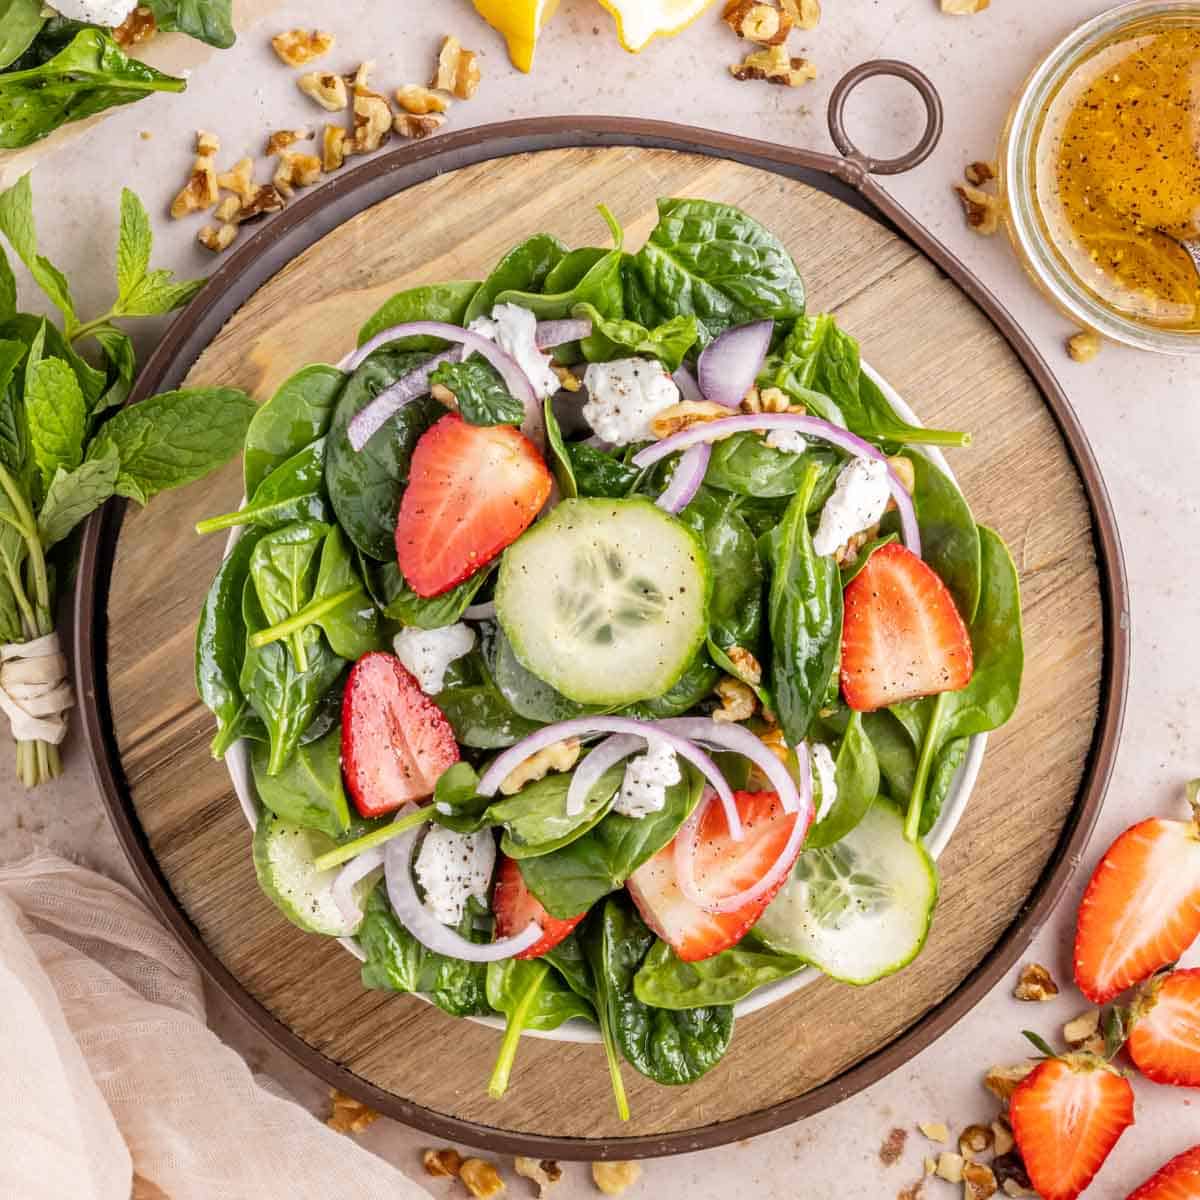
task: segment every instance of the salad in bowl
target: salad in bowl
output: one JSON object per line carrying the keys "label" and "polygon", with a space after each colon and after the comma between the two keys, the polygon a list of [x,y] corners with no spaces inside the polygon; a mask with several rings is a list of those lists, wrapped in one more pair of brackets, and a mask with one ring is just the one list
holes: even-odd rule
{"label": "salad in bowl", "polygon": [[902,968],[922,949],[938,896],[938,874],[926,840],[987,732],[1007,721],[1017,703],[1023,659],[1015,565],[997,533],[977,524],[936,447],[968,445],[968,434],[921,427],[860,359],[858,344],[829,316],[806,313],[803,282],[785,246],[743,211],[706,200],[665,199],[648,243],[632,254],[607,209],[614,245],[572,249],[541,233],[512,248],[485,280],[418,287],[395,295],[367,323],[342,363],[305,366],[258,410],[245,440],[245,503],[197,528],[234,531],[198,621],[197,680],[254,831],[252,855],[263,892],[301,929],[341,939],[361,960],[364,986],[422,995],[450,1015],[495,1021],[504,1029],[489,1093],[504,1095],[523,1033],[593,1029],[605,1048],[618,1111],[628,1117],[621,1061],[662,1084],[688,1084],[716,1066],[729,1048],[735,1013],[811,969],[860,987]]}

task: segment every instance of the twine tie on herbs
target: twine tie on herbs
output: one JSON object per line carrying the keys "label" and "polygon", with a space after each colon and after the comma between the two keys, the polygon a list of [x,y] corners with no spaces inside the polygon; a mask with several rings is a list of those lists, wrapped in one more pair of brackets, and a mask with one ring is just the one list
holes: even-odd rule
{"label": "twine tie on herbs", "polygon": [[14,738],[19,741],[39,740],[54,745],[61,744],[67,729],[66,712],[75,702],[67,674],[67,661],[61,650],[57,633],[50,634],[27,642],[0,645],[0,709],[8,718]]}

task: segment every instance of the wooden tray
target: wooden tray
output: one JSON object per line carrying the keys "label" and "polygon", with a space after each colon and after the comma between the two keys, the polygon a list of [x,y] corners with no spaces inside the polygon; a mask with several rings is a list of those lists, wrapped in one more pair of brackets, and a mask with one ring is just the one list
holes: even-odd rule
{"label": "wooden tray", "polygon": [[657,196],[697,195],[742,206],[779,235],[795,255],[810,290],[810,311],[833,310],[872,362],[929,423],[975,431],[974,447],[950,455],[978,518],[998,529],[1011,546],[1023,580],[1027,656],[1023,699],[1012,722],[991,738],[979,783],[941,864],[944,891],[927,948],[913,966],[889,980],[856,992],[825,980],[739,1023],[727,1059],[697,1085],[669,1090],[625,1070],[634,1120],[616,1121],[600,1048],[525,1039],[509,1097],[496,1103],[484,1091],[499,1036],[410,998],[363,990],[356,961],[332,940],[306,935],[285,922],[255,885],[247,831],[225,769],[206,752],[213,724],[193,692],[192,641],[200,602],[221,556],[222,542],[190,534],[199,516],[235,507],[241,494],[239,463],[200,485],[160,497],[144,512],[112,506],[88,527],[77,610],[78,677],[85,729],[112,818],[142,881],[213,980],[266,1034],[319,1075],[395,1118],[475,1146],[550,1157],[626,1157],[688,1151],[748,1136],[821,1110],[899,1066],[966,1012],[1013,963],[1059,896],[1098,811],[1120,724],[1127,664],[1126,597],[1120,553],[1102,482],[1071,410],[1035,351],[973,278],[873,184],[867,159],[840,160],[672,126],[595,118],[525,122],[448,135],[365,164],[298,202],[233,255],[170,332],[140,380],[139,395],[187,382],[241,386],[261,400],[302,363],[340,358],[361,323],[391,292],[426,281],[480,277],[513,242],[544,228],[577,245],[602,238],[594,203],[608,203],[636,249],[654,225]]}

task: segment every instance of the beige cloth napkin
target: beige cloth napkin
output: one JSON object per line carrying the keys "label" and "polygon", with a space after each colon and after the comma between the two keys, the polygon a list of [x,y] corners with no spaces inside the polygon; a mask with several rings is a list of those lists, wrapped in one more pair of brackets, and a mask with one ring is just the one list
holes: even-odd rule
{"label": "beige cloth napkin", "polygon": [[428,1200],[428,1193],[347,1137],[333,1132],[297,1105],[260,1086],[243,1060],[207,1028],[197,967],[139,899],[111,880],[55,856],[44,854],[0,870],[0,1198],[20,1200],[129,1200],[137,1179],[136,1196],[184,1200]]}

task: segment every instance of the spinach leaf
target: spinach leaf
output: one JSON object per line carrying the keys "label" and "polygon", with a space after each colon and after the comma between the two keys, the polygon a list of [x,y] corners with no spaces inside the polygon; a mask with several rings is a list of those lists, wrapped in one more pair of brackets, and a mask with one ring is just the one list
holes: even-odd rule
{"label": "spinach leaf", "polygon": [[502,293],[517,291],[540,292],[549,274],[567,255],[567,247],[550,234],[537,234],[514,246],[501,260],[474,294],[461,321],[464,325],[481,316],[489,316],[495,304],[502,301]]}
{"label": "spinach leaf", "polygon": [[69,471],[59,467],[50,483],[38,514],[38,532],[44,549],[49,549],[68,535],[83,519],[113,496],[121,462],[114,453],[104,457],[90,459]]}
{"label": "spinach leaf", "polygon": [[230,48],[236,40],[232,16],[232,0],[146,0],[146,4],[153,12],[158,30],[169,32],[180,32],[217,48]]}
{"label": "spinach leaf", "polygon": [[156,395],[117,411],[101,428],[89,445],[87,458],[94,459],[116,452],[122,462],[115,493],[143,504],[159,492],[196,481],[227,462],[240,448],[255,408],[253,401],[239,390],[228,387],[177,391]]}
{"label": "spinach leaf", "polygon": [[495,685],[515,713],[528,720],[544,724],[570,719],[593,710],[564,696],[527,669],[517,658],[507,637],[502,629],[497,628],[491,643],[491,653],[488,660]]}
{"label": "spinach leaf", "polygon": [[802,454],[795,454],[770,447],[760,433],[744,432],[716,442],[704,477],[706,486],[750,497],[768,499],[792,496],[797,492],[809,467],[815,463],[822,467],[810,503],[810,511],[820,507],[831,492],[846,459],[829,445],[813,444]]}
{"label": "spinach leaf", "polygon": [[306,611],[321,628],[335,654],[346,660],[355,661],[371,651],[380,649],[386,644],[380,629],[379,613],[365,587],[341,527],[334,525],[326,536],[322,549],[316,583],[311,602]]}
{"label": "spinach leaf", "polygon": [[46,21],[41,0],[0,0],[0,71],[8,67],[27,50],[39,33]]}
{"label": "spinach leaf", "polygon": [[795,265],[784,246],[768,230],[739,209],[707,200],[659,199],[659,221],[643,248],[626,263],[624,275],[627,316],[648,328],[680,315],[693,315],[697,319],[700,343],[705,344],[732,326],[768,317],[786,322],[804,313],[804,286]]}
{"label": "spinach leaf", "polygon": [[879,795],[880,768],[873,744],[862,727],[862,713],[852,712],[835,757],[835,777],[837,796],[832,806],[822,819],[810,828],[805,840],[805,849],[817,849],[832,845],[839,841],[858,825]]}
{"label": "spinach leaf", "polygon": [[25,69],[0,72],[0,149],[17,149],[47,136],[62,125],[89,117],[112,107],[134,102],[155,91],[182,92],[187,83],[162,73],[125,55],[106,30],[84,27],[69,44],[46,63]]}
{"label": "spinach leaf", "polygon": [[907,731],[891,710],[880,710],[876,712],[863,714],[862,720],[863,728],[871,741],[881,773],[890,794],[905,803],[911,793],[916,769],[917,751]]}
{"label": "spinach leaf", "polygon": [[599,899],[623,886],[631,874],[668,844],[699,801],[703,780],[692,768],[686,766],[681,782],[667,789],[665,808],[641,818],[631,818],[610,811],[592,830],[552,853],[518,861],[524,882],[552,916],[567,919],[589,909]]}
{"label": "spinach leaf", "polygon": [[789,745],[803,741],[823,701],[839,657],[842,620],[842,591],[838,569],[832,557],[815,554],[806,516],[809,499],[821,470],[815,463],[808,469],[802,487],[788,507],[781,525],[766,537],[772,575],[768,598],[768,620],[771,640],[770,687],[776,701],[778,715]]}
{"label": "spinach leaf", "polygon": [[481,359],[473,357],[461,362],[440,364],[430,377],[430,383],[443,385],[454,394],[461,415],[467,423],[474,425],[520,424],[525,418],[524,405],[512,395],[495,368]]}
{"label": "spinach leaf", "polygon": [[642,1004],[660,1009],[682,1010],[734,1004],[758,988],[796,974],[808,965],[802,958],[778,953],[755,943],[752,935],[748,935],[742,942],[712,957],[696,962],[682,962],[668,944],[660,940],[655,942],[634,978],[634,995]]}
{"label": "spinach leaf", "polygon": [[438,696],[438,705],[451,724],[460,744],[483,750],[500,749],[510,746],[539,728],[538,724],[520,717],[509,707],[490,680],[486,679],[482,683],[446,688]]}
{"label": "spinach leaf", "polygon": [[541,957],[553,967],[561,978],[576,995],[587,1001],[593,1010],[597,996],[591,970],[576,932],[572,932],[554,947],[544,953]]}
{"label": "spinach leaf", "polygon": [[341,775],[341,728],[335,728],[316,740],[298,747],[283,771],[275,775],[268,774],[268,749],[260,743],[253,745],[251,761],[256,790],[260,801],[276,815],[301,826],[316,829],[337,840],[350,829],[350,813]]}
{"label": "spinach leaf", "polygon": [[59,470],[70,473],[82,463],[87,415],[84,398],[74,375],[67,364],[56,358],[43,358],[27,367],[25,375],[24,401],[31,450],[44,493]]}
{"label": "spinach leaf", "polygon": [[324,493],[324,479],[326,452],[326,439],[320,438],[298,452],[272,472],[256,490],[252,498],[239,509],[197,522],[197,533],[206,534],[237,526],[253,526],[269,529],[276,529],[295,521],[328,521],[330,516]]}
{"label": "spinach leaf", "polygon": [[682,675],[668,691],[657,697],[642,701],[632,706],[629,711],[633,715],[649,719],[662,719],[685,714],[711,693],[721,678],[721,669],[715,665],[705,647],[701,647]]}
{"label": "spinach leaf", "polygon": [[852,561],[844,562],[840,565],[841,583],[843,590],[847,587],[866,565],[871,555],[878,549],[885,545],[899,540],[899,535],[893,531],[882,536],[877,537],[868,542],[858,551],[857,555]]}
{"label": "spinach leaf", "polygon": [[552,467],[559,490],[564,498],[576,498],[579,494],[571,458],[562,434],[561,428],[553,408],[552,398],[546,397],[543,407],[547,441],[553,456]]}
{"label": "spinach leaf", "polygon": [[[371,316],[358,333],[357,343],[360,347],[377,334],[397,325],[420,320],[436,321],[456,325],[466,325],[468,304],[481,286],[475,281],[463,281],[420,286],[396,294],[387,301]],[[390,349],[440,349],[444,343],[437,339],[412,338],[389,344]]]}
{"label": "spinach leaf", "polygon": [[356,547],[369,557],[382,561],[395,560],[394,534],[400,502],[407,479],[412,452],[420,435],[446,410],[430,397],[406,405],[373,435],[361,452],[353,451],[346,434],[351,419],[381,392],[424,361],[426,355],[385,346],[369,356],[348,381],[337,405],[327,439],[325,483],[337,519]]}
{"label": "spinach leaf", "polygon": [[[271,628],[301,612],[311,599],[314,587],[318,556],[330,527],[319,522],[295,522],[270,533],[259,541],[251,558],[250,572],[264,616]],[[297,668],[301,673],[307,669],[307,648],[319,639],[317,631],[310,626],[294,630],[287,639]]]}
{"label": "spinach leaf", "polygon": [[581,247],[568,252],[546,276],[542,284],[542,291],[552,294],[572,291],[594,266],[611,252],[601,247]]}
{"label": "spinach leaf", "polygon": [[930,775],[926,798],[922,808],[922,816],[918,832],[922,838],[931,831],[940,816],[956,773],[965,760],[970,741],[968,737],[959,737],[947,742],[939,751]]}
{"label": "spinach leaf", "polygon": [[662,362],[669,371],[674,372],[697,340],[699,332],[695,316],[690,314],[677,316],[651,329],[629,320],[607,317],[589,303],[580,303],[573,311],[574,316],[587,318],[593,322],[593,333],[582,341],[583,356],[590,362],[605,362],[632,355],[653,357]]}
{"label": "spinach leaf", "polygon": [[[877,384],[864,373],[859,380],[859,403],[857,411],[849,416],[863,429],[872,431],[872,436],[881,441],[963,447],[971,445],[971,433],[914,426],[899,417]],[[855,426],[848,421],[850,428]]]}
{"label": "spinach leaf", "polygon": [[284,381],[272,397],[257,410],[246,433],[244,452],[245,495],[252,501],[258,487],[270,474],[328,432],[334,410],[347,378],[339,369],[321,363],[305,367]]}
{"label": "spinach leaf", "polygon": [[642,475],[641,471],[621,461],[612,455],[598,448],[575,442],[566,443],[565,449],[570,461],[578,496],[588,497],[622,498],[630,494]]}
{"label": "spinach leaf", "polygon": [[609,898],[589,923],[583,941],[607,1022],[624,1057],[643,1075],[665,1085],[689,1084],[705,1074],[723,1058],[732,1036],[733,1012],[730,1005],[673,1010],[651,1007],[636,996],[633,981],[656,938],[625,899]]}
{"label": "spinach leaf", "polygon": [[514,795],[493,803],[488,810],[488,820],[505,828],[501,849],[508,857],[521,860],[554,852],[586,834],[606,815],[623,779],[624,768],[623,763],[607,771],[590,791],[581,814],[570,816],[565,812],[565,800],[572,773],[554,773],[527,785]]}
{"label": "spinach leaf", "polygon": [[366,572],[372,593],[387,619],[423,629],[435,629],[457,623],[491,575],[491,567],[486,567],[445,593],[431,598],[420,597],[410,588],[394,561],[376,565]]}

